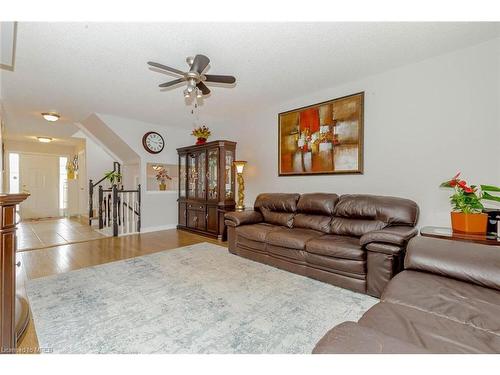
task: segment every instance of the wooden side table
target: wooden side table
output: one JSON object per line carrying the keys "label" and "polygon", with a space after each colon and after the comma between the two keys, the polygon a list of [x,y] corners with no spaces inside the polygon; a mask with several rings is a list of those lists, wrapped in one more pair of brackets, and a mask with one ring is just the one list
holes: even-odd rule
{"label": "wooden side table", "polygon": [[496,246],[500,246],[500,237],[493,234],[479,235],[467,234],[463,233],[453,232],[451,228],[445,227],[426,226],[420,229],[420,234],[425,237],[430,237],[442,239],[470,242],[483,244]]}

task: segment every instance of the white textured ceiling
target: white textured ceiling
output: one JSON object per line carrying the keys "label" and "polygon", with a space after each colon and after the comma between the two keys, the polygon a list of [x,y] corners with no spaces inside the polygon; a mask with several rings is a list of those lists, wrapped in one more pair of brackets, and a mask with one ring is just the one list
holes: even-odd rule
{"label": "white textured ceiling", "polygon": [[[156,85],[171,80],[171,76],[149,70],[145,62],[152,60],[183,70],[187,68],[185,57],[201,52],[211,58],[210,74],[231,74],[237,77],[237,84],[233,88],[212,87],[212,94],[204,100],[200,116],[213,119],[234,120],[235,126],[239,116],[249,111],[302,96],[311,92],[441,54],[499,36],[500,28],[498,23],[275,23],[232,24],[140,23],[19,23],[15,72],[1,71],[2,95],[7,114],[7,134],[26,134],[62,137],[71,135],[77,129],[71,124],[81,121],[93,112],[112,114],[158,124],[190,127],[193,123],[179,86],[161,92]],[[40,117],[39,112],[56,109],[63,116],[56,124],[48,124]]]}

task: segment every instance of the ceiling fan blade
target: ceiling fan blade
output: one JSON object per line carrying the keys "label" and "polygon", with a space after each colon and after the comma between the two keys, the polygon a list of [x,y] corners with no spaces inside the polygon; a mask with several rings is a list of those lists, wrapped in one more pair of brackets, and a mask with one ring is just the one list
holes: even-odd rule
{"label": "ceiling fan blade", "polygon": [[164,70],[180,75],[184,75],[184,72],[181,71],[177,69],[169,67],[165,65],[158,63],[152,62],[148,62],[148,65]]}
{"label": "ceiling fan blade", "polygon": [[205,75],[206,79],[205,81],[208,82],[224,83],[231,84],[236,82],[236,80],[234,76],[222,75]]}
{"label": "ceiling fan blade", "polygon": [[209,58],[203,55],[196,55],[193,61],[193,64],[191,65],[190,72],[197,72],[198,74],[202,74],[202,73],[206,68],[210,62]]}
{"label": "ceiling fan blade", "polygon": [[211,92],[209,88],[202,82],[200,82],[197,84],[197,88],[200,89],[203,95],[207,95]]}
{"label": "ceiling fan blade", "polygon": [[178,79],[164,83],[160,84],[159,87],[164,88],[172,86],[185,81],[185,78],[180,78]]}

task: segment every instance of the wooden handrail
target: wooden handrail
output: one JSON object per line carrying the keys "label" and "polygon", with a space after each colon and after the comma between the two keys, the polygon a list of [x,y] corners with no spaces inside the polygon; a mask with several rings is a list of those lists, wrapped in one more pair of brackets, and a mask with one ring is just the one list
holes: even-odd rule
{"label": "wooden handrail", "polygon": [[[106,178],[106,176],[102,177],[98,182],[94,183],[92,179],[89,180],[89,226],[93,225],[92,224],[93,212],[94,207],[93,206],[93,202],[94,188],[100,185]],[[117,161],[113,162],[113,172],[117,172],[121,175],[121,164]]]}

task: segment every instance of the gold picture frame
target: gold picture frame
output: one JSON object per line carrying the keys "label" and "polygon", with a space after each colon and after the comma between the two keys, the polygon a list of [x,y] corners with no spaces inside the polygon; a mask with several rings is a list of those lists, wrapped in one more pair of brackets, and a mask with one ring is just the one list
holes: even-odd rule
{"label": "gold picture frame", "polygon": [[278,114],[278,176],[284,176],[339,174],[363,174],[364,110],[364,91],[354,94],[284,112]]}

